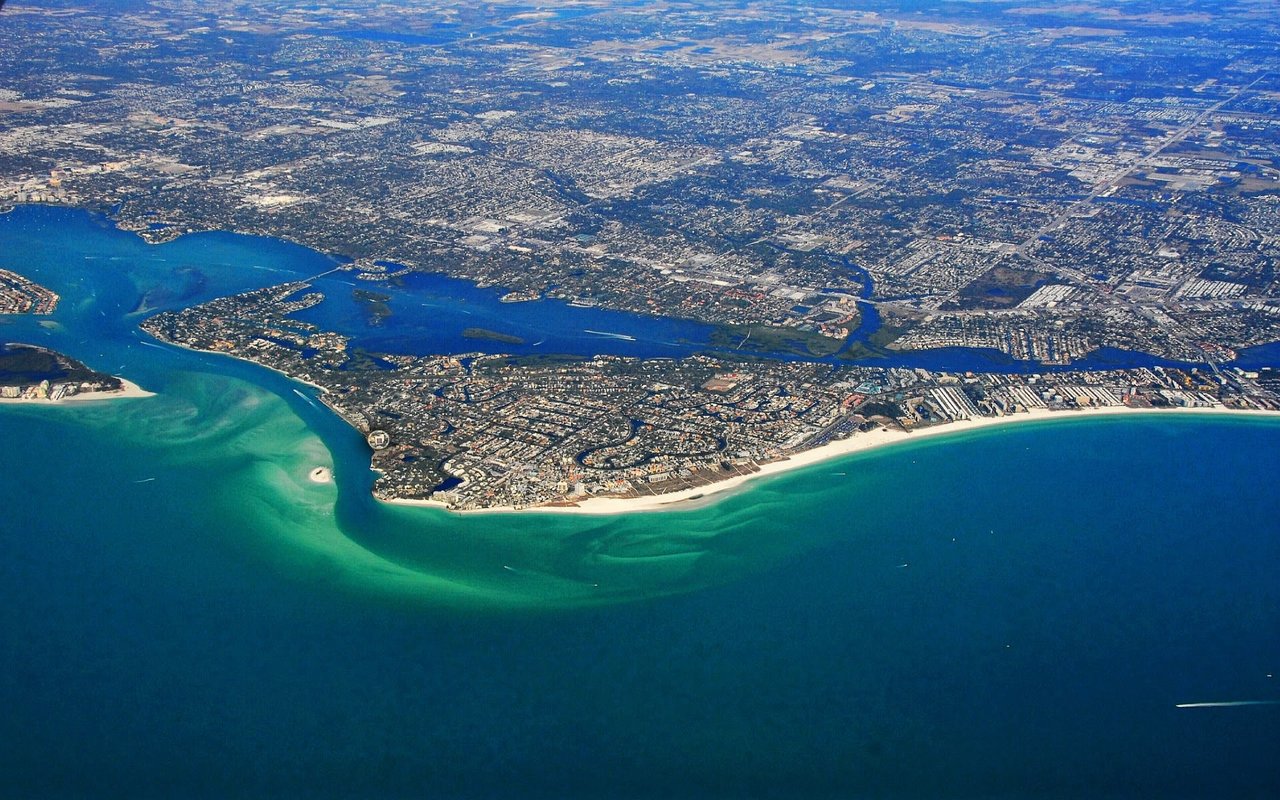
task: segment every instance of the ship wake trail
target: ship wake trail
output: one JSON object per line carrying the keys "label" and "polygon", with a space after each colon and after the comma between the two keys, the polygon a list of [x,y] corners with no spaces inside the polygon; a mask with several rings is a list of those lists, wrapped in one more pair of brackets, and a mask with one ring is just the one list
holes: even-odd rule
{"label": "ship wake trail", "polygon": [[303,392],[297,389],[293,389],[293,391],[297,396],[301,398],[313,407],[317,408],[319,407],[315,401],[309,396]]}
{"label": "ship wake trail", "polygon": [[1208,708],[1280,705],[1280,700],[1238,700],[1235,701],[1201,702],[1176,704],[1176,708],[1184,709],[1195,708]]}

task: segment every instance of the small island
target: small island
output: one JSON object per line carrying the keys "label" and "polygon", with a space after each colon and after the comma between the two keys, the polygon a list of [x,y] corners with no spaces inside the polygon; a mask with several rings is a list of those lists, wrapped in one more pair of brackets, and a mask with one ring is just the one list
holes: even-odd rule
{"label": "small island", "polygon": [[74,400],[90,400],[152,396],[149,392],[124,379],[95,371],[65,355],[49,349],[27,344],[7,343],[0,346],[0,402],[35,402],[56,403]]}
{"label": "small island", "polygon": [[521,345],[525,344],[525,340],[520,337],[491,330],[479,327],[467,327],[462,332],[462,337],[467,339],[489,341],[513,345]]}
{"label": "small island", "polygon": [[372,327],[380,327],[393,313],[390,304],[391,296],[386,294],[363,289],[358,289],[353,292],[353,300],[363,311],[367,324]]}

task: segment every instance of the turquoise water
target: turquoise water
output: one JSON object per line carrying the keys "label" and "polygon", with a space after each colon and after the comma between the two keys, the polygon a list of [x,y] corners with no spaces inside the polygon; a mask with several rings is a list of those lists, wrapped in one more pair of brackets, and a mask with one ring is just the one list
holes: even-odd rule
{"label": "turquoise water", "polygon": [[[10,796],[458,796],[462,797],[947,796],[1273,796],[1279,789],[1280,705],[1176,710],[1182,702],[1280,699],[1280,516],[1280,423],[1260,418],[1139,417],[1061,421],[910,443],[769,479],[705,509],[605,519],[522,515],[455,517],[434,510],[385,507],[369,499],[367,457],[358,435],[298,395],[287,379],[228,359],[151,346],[135,329],[140,296],[163,308],[326,269],[328,259],[282,243],[222,235],[189,237],[155,249],[82,214],[23,208],[0,218],[3,263],[51,286],[65,298],[51,325],[27,318],[0,328],[0,338],[44,343],[158,392],[157,397],[73,407],[0,407],[0,637],[0,771]],[[319,463],[336,468],[337,484],[315,485],[305,475]]]}

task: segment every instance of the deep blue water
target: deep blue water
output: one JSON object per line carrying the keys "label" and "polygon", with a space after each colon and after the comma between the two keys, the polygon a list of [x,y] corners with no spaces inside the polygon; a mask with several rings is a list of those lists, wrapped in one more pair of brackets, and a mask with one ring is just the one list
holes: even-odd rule
{"label": "deep blue water", "polygon": [[[627,355],[647,358],[684,356],[706,349],[711,329],[705,324],[591,308],[573,307],[564,301],[549,299],[534,302],[502,303],[503,290],[478,288],[473,283],[433,274],[412,274],[401,279],[401,285],[385,286],[352,279],[349,274],[339,273],[314,282],[315,288],[327,295],[324,303],[299,313],[297,317],[353,336],[353,345],[376,351],[415,354],[481,352],[526,354]],[[392,313],[373,324],[353,293],[362,289],[391,299],[386,302]],[[480,328],[523,339],[523,345],[463,337],[466,328]]]}
{"label": "deep blue water", "polygon": [[[19,485],[5,481],[6,524],[0,540],[0,628],[8,645],[0,659],[0,764],[11,796],[423,795],[447,797],[964,796],[1275,796],[1280,706],[1179,710],[1176,702],[1280,698],[1280,608],[1278,502],[1264,484],[1280,467],[1280,428],[1259,423],[1143,420],[1061,425],[886,452],[834,470],[862,476],[836,496],[807,494],[819,477],[768,484],[739,501],[783,504],[760,519],[778,539],[803,538],[807,546],[771,569],[684,596],[579,611],[462,612],[336,590],[327,575],[281,573],[181,497],[123,501],[96,487],[102,474],[139,460],[137,449],[114,443],[112,432],[0,415],[9,452],[75,452],[75,459],[35,458]],[[759,543],[727,535],[715,541],[722,558]],[[538,536],[522,521],[509,535]]]}
{"label": "deep blue water", "polygon": [[[115,230],[107,219],[80,211],[55,207],[23,206],[0,217],[0,233],[17,247],[36,255],[21,264],[24,274],[59,291],[92,290],[93,302],[121,312],[138,311],[127,319],[78,320],[77,331],[96,335],[107,328],[132,327],[148,314],[192,305],[232,293],[290,281],[315,279],[313,285],[327,296],[324,303],[300,313],[296,317],[351,336],[354,345],[375,351],[428,354],[477,352],[526,354],[619,355],[645,358],[682,356],[717,351],[710,343],[712,327],[703,323],[593,308],[574,307],[560,300],[502,304],[504,291],[434,274],[412,274],[393,287],[354,279],[349,273],[331,271],[344,260],[280,240],[216,232],[189,235],[170,245],[155,247]],[[937,371],[1044,372],[1075,368],[1116,368],[1181,364],[1143,354],[1104,348],[1070,368],[1014,360],[998,351],[974,348],[942,348],[868,360],[866,366],[923,368]],[[373,324],[353,294],[360,289],[389,297],[390,315]],[[523,339],[517,344],[463,337],[466,328],[483,328]],[[871,306],[864,306],[864,323],[854,337],[863,341],[880,326],[879,315]],[[36,320],[21,320],[0,326],[0,332],[37,330]],[[1274,351],[1263,348],[1248,356],[1247,367],[1273,360]],[[57,258],[42,257],[51,252],[44,241],[50,234],[63,239]],[[776,358],[796,360],[794,355],[773,353]],[[815,360],[843,363],[833,357]],[[53,319],[65,317],[65,307]]]}
{"label": "deep blue water", "polygon": [[[1178,710],[1176,703],[1280,699],[1280,498],[1271,485],[1280,471],[1280,424],[1270,419],[1148,416],[1064,421],[912,443],[802,470],[696,510],[607,519],[516,515],[460,518],[431,510],[387,508],[368,497],[367,453],[359,437],[277,375],[230,359],[152,346],[136,329],[139,298],[174,306],[328,269],[332,260],[273,240],[207,234],[152,248],[83,214],[26,208],[0,218],[0,249],[16,267],[64,295],[54,319],[11,321],[2,336],[46,344],[159,392],[158,397],[73,408],[0,407],[0,743],[0,797],[430,796],[435,797],[1273,797],[1280,793],[1280,705]],[[336,488],[308,484],[306,468],[329,460],[339,477]]]}
{"label": "deep blue water", "polygon": [[[23,206],[0,218],[3,234],[35,253],[48,252],[42,238],[53,234],[65,238],[60,259],[36,259],[22,265],[24,273],[63,292],[69,287],[93,288],[96,303],[130,302],[125,311],[134,311],[140,291],[143,305],[129,325],[156,311],[181,308],[237,292],[290,281],[315,279],[313,285],[327,296],[324,303],[295,315],[300,319],[348,334],[356,346],[376,351],[426,354],[477,352],[527,354],[618,355],[644,358],[684,356],[716,350],[710,343],[712,327],[703,323],[578,306],[551,299],[522,303],[502,303],[503,288],[479,288],[468,282],[434,274],[411,274],[392,287],[354,279],[348,272],[330,272],[344,260],[279,240],[216,232],[186,236],[173,246],[152,247],[113,229],[109,220],[80,211],[53,207]],[[997,351],[972,348],[943,348],[863,361],[877,367],[915,367],[942,371],[1041,372],[1067,369],[1014,360]],[[1103,348],[1073,368],[1114,368],[1180,364],[1144,354]],[[391,315],[373,324],[353,295],[359,289],[390,297]],[[463,337],[463,330],[475,327],[522,338],[523,345]],[[864,305],[864,323],[854,338],[864,340],[880,326],[876,309]],[[120,323],[113,317],[98,323],[77,323],[78,330],[97,330]],[[68,260],[94,273],[93,282],[67,268]],[[1269,359],[1270,350],[1248,360],[1251,367]],[[10,330],[32,329],[36,322],[24,319]],[[110,255],[100,251],[107,237],[112,239]],[[795,361],[795,355],[775,353],[775,357]],[[820,360],[841,364],[835,357]]]}
{"label": "deep blue water", "polygon": [[1239,352],[1237,359],[1233,363],[1248,369],[1263,367],[1273,367],[1280,363],[1280,342],[1245,349]]}

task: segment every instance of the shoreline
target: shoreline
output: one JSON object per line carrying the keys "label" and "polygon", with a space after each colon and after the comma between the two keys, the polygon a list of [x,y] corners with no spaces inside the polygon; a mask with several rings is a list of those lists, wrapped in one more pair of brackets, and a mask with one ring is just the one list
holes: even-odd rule
{"label": "shoreline", "polygon": [[932,438],[1021,423],[1127,415],[1226,415],[1240,417],[1280,418],[1280,411],[1235,409],[1222,406],[1194,408],[1134,408],[1127,406],[1105,406],[1086,409],[1052,410],[1041,408],[995,417],[980,417],[940,424],[910,431],[883,428],[861,433],[761,465],[757,471],[746,475],[737,475],[703,485],[668,493],[638,497],[596,496],[577,501],[564,501],[558,505],[547,504],[525,508],[503,507],[480,509],[453,509],[441,501],[431,500],[374,498],[379,502],[402,507],[428,507],[460,515],[483,514],[564,514],[597,516],[697,509],[718,502],[753,481],[863,452]]}
{"label": "shoreline", "polygon": [[[156,346],[177,348],[192,353],[221,357],[243,364],[247,364],[267,370],[277,375],[282,376],[295,383],[315,389],[318,393],[318,399],[323,403],[323,397],[328,394],[329,390],[318,384],[309,381],[299,376],[290,374],[270,365],[240,357],[232,353],[216,350],[206,350],[188,346],[182,343],[169,341],[160,339],[146,330],[139,327],[138,329],[150,339]],[[347,424],[359,432],[357,428],[326,404],[325,405]]]}
{"label": "shoreline", "polygon": [[122,388],[118,390],[79,393],[54,400],[43,398],[0,398],[0,404],[50,405],[55,406],[80,403],[121,399],[153,397],[155,394],[126,379],[117,377],[121,382]]}

